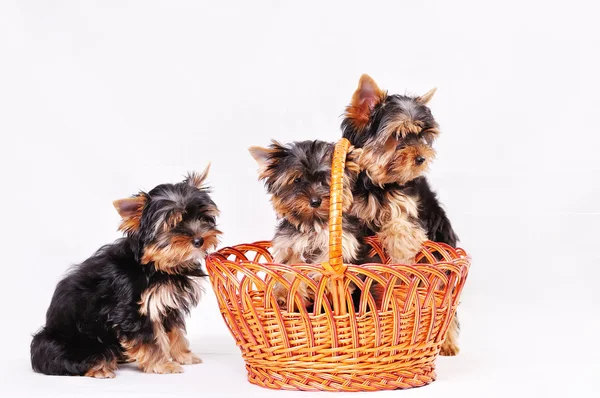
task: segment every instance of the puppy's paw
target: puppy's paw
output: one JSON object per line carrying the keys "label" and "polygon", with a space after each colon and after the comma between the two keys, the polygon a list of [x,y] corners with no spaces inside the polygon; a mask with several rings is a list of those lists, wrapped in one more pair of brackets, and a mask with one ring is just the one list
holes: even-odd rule
{"label": "puppy's paw", "polygon": [[173,360],[178,363],[182,365],[187,365],[203,363],[200,357],[190,351],[184,353],[180,353],[173,357]]}
{"label": "puppy's paw", "polygon": [[457,356],[460,351],[459,347],[454,343],[448,340],[446,340],[442,345],[440,351],[440,355],[443,356]]}
{"label": "puppy's paw", "polygon": [[184,371],[183,367],[178,364],[174,362],[167,362],[156,364],[145,369],[145,372],[149,373],[166,374],[170,374],[183,373]]}
{"label": "puppy's paw", "polygon": [[192,364],[199,364],[203,362],[201,358],[195,354],[191,353]]}
{"label": "puppy's paw", "polygon": [[85,374],[85,376],[90,377],[101,379],[113,378],[115,377],[115,373],[111,370],[107,368],[100,368],[98,369],[92,369]]}

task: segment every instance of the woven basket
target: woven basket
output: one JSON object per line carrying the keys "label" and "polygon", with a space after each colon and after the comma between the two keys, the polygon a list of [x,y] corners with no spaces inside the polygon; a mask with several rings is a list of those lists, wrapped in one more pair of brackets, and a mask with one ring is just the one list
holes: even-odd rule
{"label": "woven basket", "polygon": [[[470,265],[470,259],[464,251],[441,243],[425,242],[413,265],[390,264],[377,238],[367,238],[374,254],[378,254],[385,264],[345,265],[342,260],[341,234],[342,216],[342,178],[349,142],[343,138],[336,146],[333,160],[330,203],[329,248],[329,263],[284,265],[274,263],[268,240],[224,248],[206,257],[207,268],[223,318],[241,350],[251,384],[274,389],[318,391],[370,391],[399,389],[423,386],[435,380],[434,363],[453,317]],[[279,309],[272,289],[277,282],[289,288],[287,311]],[[316,292],[314,304],[309,313],[297,292],[301,283],[305,283]],[[358,288],[352,296],[348,289],[352,283]],[[378,285],[377,301],[371,292]],[[323,277],[315,279],[315,271]]]}

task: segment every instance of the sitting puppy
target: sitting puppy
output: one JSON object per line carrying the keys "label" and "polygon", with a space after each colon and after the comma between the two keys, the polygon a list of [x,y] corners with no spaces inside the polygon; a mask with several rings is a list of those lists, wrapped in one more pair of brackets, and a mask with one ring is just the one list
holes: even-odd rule
{"label": "sitting puppy", "polygon": [[199,301],[201,294],[200,278],[205,276],[199,261],[205,257],[208,249],[217,246],[219,232],[216,227],[216,218],[219,212],[203,184],[209,168],[201,174],[192,173],[181,183],[160,185],[146,193],[142,192],[130,198],[115,201],[114,205],[122,218],[120,229],[127,236],[101,248],[96,253],[72,270],[57,286],[46,315],[46,324],[33,338],[31,345],[31,363],[34,371],[51,375],[81,375],[99,378],[113,378],[118,362],[136,360],[144,372],[161,373],[182,373],[181,364],[201,363],[201,359],[190,351],[185,335],[184,317]]}
{"label": "sitting puppy", "polygon": [[[259,165],[259,179],[264,181],[275,211],[280,220],[272,242],[275,263],[292,265],[302,263],[319,264],[328,261],[330,188],[332,161],[334,144],[317,140],[297,142],[284,145],[274,141],[268,148],[258,147],[249,148],[250,153]],[[347,263],[359,263],[368,253],[368,246],[362,242],[365,231],[356,217],[347,213],[343,214],[342,235],[343,261]],[[359,151],[351,149],[347,156],[343,186],[343,211],[348,211],[352,202],[352,194],[351,190],[359,171],[355,159]],[[277,283],[274,293],[279,307],[283,309],[288,307],[288,290],[282,285]],[[303,283],[298,288],[306,308],[310,308],[314,299],[314,292]],[[320,275],[308,275],[318,282]],[[288,279],[292,276],[286,275]]]}
{"label": "sitting puppy", "polygon": [[[389,95],[378,87],[371,77],[363,75],[347,109],[342,124],[343,135],[356,147],[362,149],[358,162],[362,170],[353,189],[354,203],[350,212],[376,233],[393,263],[412,264],[423,243],[427,239],[456,247],[458,238],[436,196],[430,187],[424,175],[435,155],[432,145],[439,134],[439,127],[427,105],[435,92],[435,88],[422,96]],[[459,352],[456,343],[459,326],[455,316],[441,351],[442,355],[454,355]]]}

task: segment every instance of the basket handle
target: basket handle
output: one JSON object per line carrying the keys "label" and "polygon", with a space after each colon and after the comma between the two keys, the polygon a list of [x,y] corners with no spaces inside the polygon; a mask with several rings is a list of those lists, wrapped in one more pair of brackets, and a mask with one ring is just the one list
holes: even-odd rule
{"label": "basket handle", "polygon": [[323,264],[324,269],[329,275],[333,285],[331,290],[335,315],[342,315],[347,313],[345,292],[343,286],[343,277],[347,267],[343,262],[342,249],[342,226],[343,188],[344,172],[347,153],[350,147],[350,143],[348,139],[342,138],[335,145],[332,163],[330,191],[329,226],[329,262]]}

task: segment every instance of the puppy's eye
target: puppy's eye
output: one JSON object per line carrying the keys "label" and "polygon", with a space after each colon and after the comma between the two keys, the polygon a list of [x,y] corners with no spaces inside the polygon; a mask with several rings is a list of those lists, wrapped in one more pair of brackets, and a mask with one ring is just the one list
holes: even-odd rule
{"label": "puppy's eye", "polygon": [[296,178],[292,181],[296,184],[300,183],[301,182],[301,178],[299,177]]}

